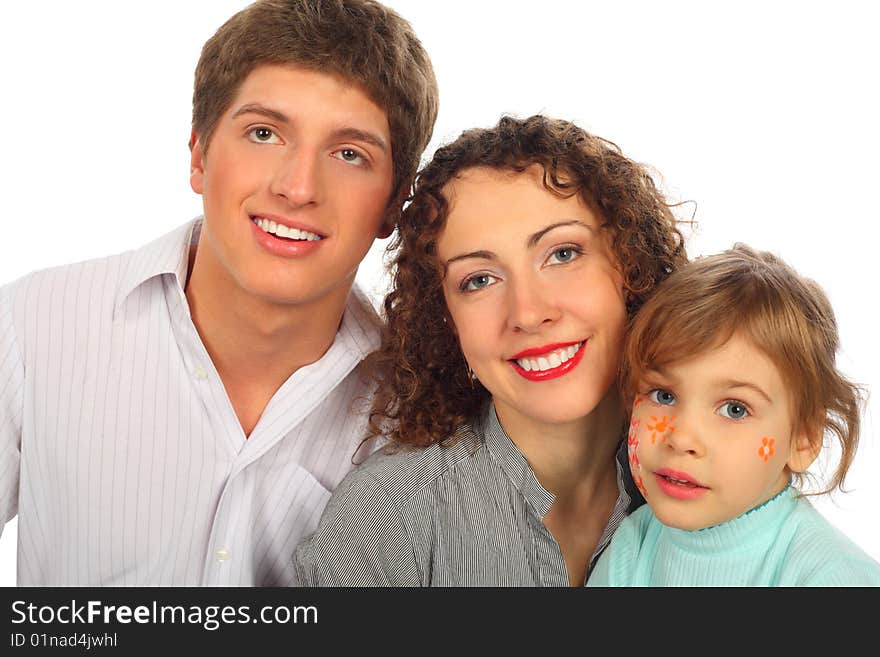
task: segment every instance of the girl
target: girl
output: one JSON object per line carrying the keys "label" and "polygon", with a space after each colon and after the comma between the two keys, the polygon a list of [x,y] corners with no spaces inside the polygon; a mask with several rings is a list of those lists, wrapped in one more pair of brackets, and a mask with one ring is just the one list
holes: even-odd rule
{"label": "girl", "polygon": [[773,255],[738,244],[732,250],[694,262],[672,275],[638,313],[627,339],[621,377],[625,398],[634,399],[628,438],[629,465],[636,483],[648,503],[623,522],[590,579],[589,586],[737,586],[880,585],[880,566],[828,523],[795,487],[819,453],[826,436],[838,440],[841,458],[827,491],[841,487],[857,448],[860,391],[837,371],[834,360],[839,341],[833,310],[821,289]]}
{"label": "girl", "polygon": [[297,549],[298,568],[304,585],[583,585],[589,568],[623,517],[642,502],[626,469],[625,416],[615,384],[626,322],[661,280],[685,260],[684,247],[669,207],[644,168],[623,156],[615,146],[567,122],[537,116],[524,120],[504,117],[495,128],[470,130],[437,152],[418,178],[395,242],[394,283],[384,305],[387,324],[380,350],[372,359],[381,381],[372,409],[373,433],[387,436],[393,449],[375,454],[342,483],[331,498],[317,531]]}

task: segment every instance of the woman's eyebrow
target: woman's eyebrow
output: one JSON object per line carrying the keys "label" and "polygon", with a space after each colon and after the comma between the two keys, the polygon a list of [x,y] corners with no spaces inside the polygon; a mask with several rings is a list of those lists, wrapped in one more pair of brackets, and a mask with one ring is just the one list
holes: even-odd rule
{"label": "woman's eyebrow", "polygon": [[[526,244],[527,248],[532,248],[539,242],[541,238],[549,232],[557,228],[573,225],[579,225],[587,229],[591,232],[595,232],[592,226],[578,219],[573,219],[554,223],[538,231],[529,237]],[[455,256],[447,260],[445,264],[447,268],[453,262],[465,259],[474,258],[492,260],[497,259],[497,255],[491,251],[485,250],[480,250]]]}
{"label": "woman's eyebrow", "polygon": [[465,259],[473,258],[493,260],[497,259],[497,255],[491,251],[481,250],[455,256],[449,259],[445,262],[445,266],[447,267],[453,262]]}
{"label": "woman's eyebrow", "polygon": [[529,237],[527,241],[527,247],[530,248],[535,246],[539,242],[541,238],[549,232],[557,228],[573,225],[579,225],[587,229],[591,232],[594,232],[594,227],[578,219],[571,219],[573,220],[562,221],[552,224],[538,231]]}

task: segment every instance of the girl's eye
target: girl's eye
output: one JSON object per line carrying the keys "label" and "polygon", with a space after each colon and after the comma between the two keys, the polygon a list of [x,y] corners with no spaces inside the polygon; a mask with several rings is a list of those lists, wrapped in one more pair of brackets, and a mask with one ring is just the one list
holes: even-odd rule
{"label": "girl's eye", "polygon": [[674,405],[675,401],[675,397],[673,393],[663,389],[653,389],[648,394],[649,400],[660,405]]}
{"label": "girl's eye", "polygon": [[557,248],[549,257],[547,263],[552,265],[569,263],[582,255],[582,251],[578,248],[572,245]]}
{"label": "girl's eye", "polygon": [[276,144],[280,143],[280,139],[271,129],[264,127],[256,127],[249,130],[248,135],[253,142],[260,143],[265,143]]}
{"label": "girl's eye", "polygon": [[730,419],[737,420],[742,419],[750,415],[750,414],[747,408],[743,403],[736,401],[726,401],[718,410],[719,414]]}
{"label": "girl's eye", "polygon": [[467,278],[461,283],[460,290],[464,292],[471,292],[486,288],[494,284],[498,279],[494,276],[487,274],[477,274]]}
{"label": "girl's eye", "polygon": [[365,158],[356,150],[349,148],[344,148],[332,153],[335,157],[351,164],[362,165],[366,163]]}

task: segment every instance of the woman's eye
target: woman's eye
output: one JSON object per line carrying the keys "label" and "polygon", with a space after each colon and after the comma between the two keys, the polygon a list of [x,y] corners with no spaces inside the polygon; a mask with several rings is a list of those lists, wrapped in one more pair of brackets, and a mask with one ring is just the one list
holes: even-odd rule
{"label": "woman's eye", "polygon": [[718,410],[719,414],[730,419],[738,420],[748,416],[749,412],[745,405],[736,401],[726,401]]}
{"label": "woman's eye", "polygon": [[496,277],[488,274],[478,274],[465,279],[463,282],[460,289],[466,292],[476,291],[488,287],[498,280]]}
{"label": "woman's eye", "polygon": [[653,389],[648,394],[648,398],[653,402],[660,405],[674,405],[675,401],[675,397],[673,393],[663,389]]}
{"label": "woman's eye", "polygon": [[280,139],[271,129],[264,127],[257,127],[250,130],[248,134],[252,141],[259,143],[268,143],[275,144],[280,143]]}
{"label": "woman's eye", "polygon": [[361,165],[365,164],[365,158],[356,150],[349,148],[344,148],[334,152],[334,156],[344,161],[352,164]]}
{"label": "woman's eye", "polygon": [[564,264],[572,261],[581,255],[581,251],[573,246],[566,246],[557,249],[552,253],[548,259],[548,264]]}

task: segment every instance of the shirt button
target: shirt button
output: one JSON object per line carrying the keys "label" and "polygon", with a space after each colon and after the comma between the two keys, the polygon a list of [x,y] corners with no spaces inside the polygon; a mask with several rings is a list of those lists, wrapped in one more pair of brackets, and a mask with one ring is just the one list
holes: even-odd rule
{"label": "shirt button", "polygon": [[208,378],[208,373],[204,368],[200,366],[196,366],[194,369],[194,374],[197,380],[204,380]]}
{"label": "shirt button", "polygon": [[222,549],[217,550],[215,554],[217,562],[220,563],[224,562],[230,559],[231,556],[229,551],[224,548],[220,548]]}

